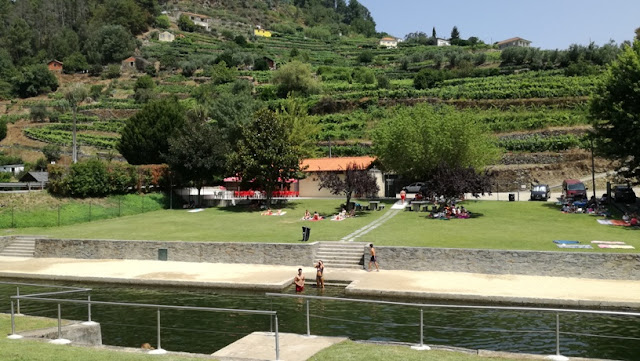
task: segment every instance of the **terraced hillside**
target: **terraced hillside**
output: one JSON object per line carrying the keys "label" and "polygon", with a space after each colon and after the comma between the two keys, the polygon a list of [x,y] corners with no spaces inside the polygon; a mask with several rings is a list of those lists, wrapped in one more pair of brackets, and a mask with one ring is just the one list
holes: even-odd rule
{"label": "terraced hillside", "polygon": [[[243,14],[229,8],[216,10],[192,3],[181,3],[181,10],[198,11],[212,17],[215,31],[192,32],[180,30],[176,25],[179,11],[169,10],[170,30],[178,37],[174,42],[166,43],[157,41],[157,33],[163,29],[153,29],[137,37],[141,43],[140,56],[150,62],[159,62],[159,72],[154,72],[155,97],[177,96],[186,106],[194,104],[197,91],[211,85],[210,68],[220,59],[230,60],[238,70],[237,76],[253,83],[253,97],[265,106],[277,109],[282,100],[276,96],[275,87],[270,82],[273,70],[251,70],[263,57],[272,60],[279,66],[295,59],[310,63],[321,86],[321,93],[305,98],[311,114],[322,125],[317,141],[320,156],[328,153],[330,143],[332,155],[363,155],[372,153],[370,134],[377,121],[390,115],[396,107],[412,106],[419,103],[448,104],[484,123],[496,136],[496,142],[506,151],[501,163],[494,167],[508,183],[538,181],[554,182],[564,177],[588,174],[589,146],[584,137],[589,130],[587,115],[588,98],[601,76],[603,65],[594,61],[586,65],[589,71],[568,72],[573,62],[570,52],[553,60],[550,52],[534,52],[529,57],[542,56],[540,64],[526,59],[515,61],[489,45],[482,44],[471,47],[438,47],[407,43],[394,50],[379,47],[377,38],[359,35],[339,36],[333,33],[328,39],[313,39],[305,28],[273,33],[272,37],[252,36],[253,25],[259,20],[263,25],[286,30],[284,15],[267,11],[263,18],[250,20],[258,11],[254,9]],[[125,120],[141,108],[144,102],[134,98],[135,81],[143,72],[122,73],[115,76],[92,77],[87,74],[58,75],[61,85],[79,81],[91,88],[91,98],[79,106],[78,140],[82,156],[97,155],[117,158],[116,145]],[[67,148],[71,142],[71,112],[64,106],[62,90],[42,96],[1,102],[0,119],[9,122],[8,136],[0,145],[30,161],[40,158],[39,148],[51,142]],[[413,81],[422,69],[431,69],[448,75],[425,89],[416,86]],[[48,116],[38,120],[33,115],[37,109],[46,109]],[[597,171],[606,171],[610,164],[598,159]],[[248,44],[237,43],[237,36],[247,38]]]}

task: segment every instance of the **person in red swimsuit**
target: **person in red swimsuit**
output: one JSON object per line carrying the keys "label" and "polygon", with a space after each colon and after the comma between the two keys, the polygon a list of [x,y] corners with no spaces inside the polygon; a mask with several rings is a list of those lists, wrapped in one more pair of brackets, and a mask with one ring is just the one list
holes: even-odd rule
{"label": "person in red swimsuit", "polygon": [[296,276],[295,275],[294,282],[296,286],[296,292],[299,293],[304,291],[305,278],[303,274],[302,273],[302,268],[299,268],[298,270],[298,274]]}

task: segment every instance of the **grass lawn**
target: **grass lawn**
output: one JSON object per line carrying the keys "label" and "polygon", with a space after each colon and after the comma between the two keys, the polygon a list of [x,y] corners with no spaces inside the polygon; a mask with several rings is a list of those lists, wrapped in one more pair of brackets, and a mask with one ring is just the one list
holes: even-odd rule
{"label": "grass lawn", "polygon": [[[597,217],[581,214],[564,214],[552,203],[534,202],[467,201],[464,206],[477,216],[471,219],[453,219],[448,221],[428,219],[425,212],[410,212],[402,211],[385,223],[357,240],[374,243],[378,245],[467,248],[566,251],[589,252],[638,252],[640,248],[640,231],[624,227],[607,226],[597,223]],[[255,242],[298,242],[301,238],[301,226],[311,226],[311,241],[326,240],[338,240],[377,219],[390,210],[389,203],[384,211],[361,212],[356,218],[337,222],[327,220],[312,222],[300,220],[306,209],[329,217],[337,212],[342,200],[297,200],[286,205],[282,210],[288,212],[282,216],[261,216],[259,210],[253,211],[243,207],[211,208],[198,213],[190,213],[185,210],[163,210],[119,218],[58,227],[5,230],[5,234],[33,234],[64,238],[89,239],[159,240]],[[637,247],[633,250],[613,249],[560,249],[551,241],[558,240],[576,240],[586,245],[593,240],[624,241]]]}
{"label": "grass lawn", "polygon": [[[336,200],[300,200],[289,203],[281,210],[287,214],[280,216],[261,216],[261,210],[250,210],[244,207],[209,208],[197,213],[191,213],[183,209],[158,211],[137,215],[59,227],[17,229],[13,233],[45,235],[52,237],[88,239],[157,240],[208,241],[252,242],[296,242],[301,240],[301,226],[311,227],[311,240],[338,240],[383,215],[385,211],[361,212],[357,217],[338,222],[329,220],[330,216],[339,212],[338,206],[345,201],[337,198]],[[312,213],[316,211],[327,218],[319,222],[301,221],[306,208]],[[364,205],[369,202],[360,202]]]}
{"label": "grass lawn", "polygon": [[431,351],[421,351],[413,350],[406,346],[394,346],[363,344],[350,341],[344,341],[328,348],[318,353],[309,359],[309,361],[373,361],[377,360],[430,361],[479,361],[483,360],[504,361],[514,361],[518,358],[494,358],[482,357],[455,352],[429,350]]}
{"label": "grass lawn", "polygon": [[[11,329],[10,322],[10,315],[0,313],[0,359],[5,360],[36,361],[66,361],[85,360],[100,361],[157,360],[159,356],[124,352],[103,350],[89,347],[77,347],[66,345],[55,345],[38,341],[32,341],[23,339],[17,340],[10,340],[4,336],[10,334]],[[57,321],[53,319],[26,316],[16,317],[16,332],[52,327],[57,326]],[[163,360],[172,361],[194,360],[194,358],[188,357],[181,357],[164,355],[159,357]]]}
{"label": "grass lawn", "polygon": [[[444,220],[428,219],[425,212],[401,212],[389,221],[366,235],[366,240],[381,245],[391,245],[435,247],[530,250],[605,252],[638,252],[640,248],[640,230],[623,227],[600,225],[596,220],[602,218],[583,214],[563,214],[555,204],[544,202],[508,202],[486,201],[466,201],[464,206],[477,216],[473,218]],[[552,240],[575,240],[588,245],[592,240],[613,241],[623,241],[637,248],[632,250],[612,249],[561,249],[554,244]]]}

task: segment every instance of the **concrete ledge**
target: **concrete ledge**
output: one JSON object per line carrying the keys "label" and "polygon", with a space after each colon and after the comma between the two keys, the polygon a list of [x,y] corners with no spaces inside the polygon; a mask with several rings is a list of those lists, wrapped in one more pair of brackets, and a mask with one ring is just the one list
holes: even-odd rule
{"label": "concrete ledge", "polygon": [[[88,325],[79,322],[70,324],[61,327],[61,338],[69,340],[73,343],[82,345],[97,346],[102,345],[101,329],[100,324],[96,323],[91,325]],[[23,332],[19,333],[26,338],[36,338],[53,340],[58,338],[58,328],[56,327]]]}

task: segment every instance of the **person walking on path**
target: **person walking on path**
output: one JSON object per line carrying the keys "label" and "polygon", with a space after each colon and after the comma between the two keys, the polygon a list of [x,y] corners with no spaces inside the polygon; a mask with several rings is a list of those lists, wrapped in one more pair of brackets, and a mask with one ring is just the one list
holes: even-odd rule
{"label": "person walking on path", "polygon": [[406,203],[405,202],[406,196],[406,191],[403,189],[402,191],[401,189],[400,196],[402,204]]}
{"label": "person walking on path", "polygon": [[323,277],[324,269],[324,265],[322,261],[323,260],[319,260],[317,264],[314,266],[317,270],[316,279],[316,286],[319,288],[324,288],[324,275]]}
{"label": "person walking on path", "polygon": [[368,266],[368,270],[370,273],[372,263],[374,263],[376,267],[377,272],[379,272],[379,265],[377,261],[376,252],[374,247],[373,244],[369,244],[371,256],[370,261]]}
{"label": "person walking on path", "polygon": [[305,277],[302,273],[302,268],[299,268],[298,270],[298,274],[295,276],[294,281],[294,282],[296,286],[296,293],[299,293],[304,291]]}

